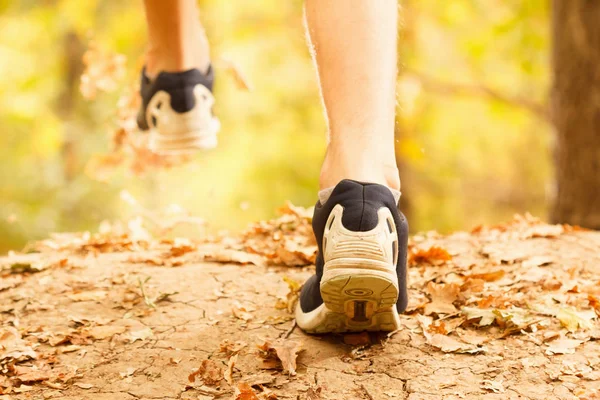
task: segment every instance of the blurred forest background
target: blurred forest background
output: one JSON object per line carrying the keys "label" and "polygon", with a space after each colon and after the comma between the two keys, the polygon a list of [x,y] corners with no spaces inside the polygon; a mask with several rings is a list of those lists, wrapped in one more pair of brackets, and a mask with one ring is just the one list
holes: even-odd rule
{"label": "blurred forest background", "polygon": [[[136,81],[143,62],[146,32],[141,1],[57,0],[0,0],[0,253],[56,231],[96,229],[103,219],[125,219],[141,211],[118,195],[125,189],[145,210],[161,210],[174,203],[207,221],[208,230],[244,228],[251,221],[271,217],[286,200],[305,207],[315,203],[319,169],[325,146],[325,128],[315,75],[305,42],[301,0],[201,1],[202,19],[211,40],[213,57],[233,60],[255,88],[251,92],[240,91],[228,75],[222,71],[216,87],[217,111],[222,123],[219,146],[215,151],[196,155],[190,163],[170,169],[150,169],[141,177],[122,166],[100,181],[86,174],[86,165],[95,154],[108,152],[118,99],[127,85]],[[547,218],[553,194],[552,129],[545,109],[551,82],[551,37],[550,4],[546,0],[475,1],[406,0],[402,2],[399,50],[397,149],[403,187],[403,201],[413,231],[468,229],[480,223],[494,223],[526,211]],[[79,90],[82,55],[92,38],[101,48],[126,55],[126,75],[119,89],[86,102]]]}

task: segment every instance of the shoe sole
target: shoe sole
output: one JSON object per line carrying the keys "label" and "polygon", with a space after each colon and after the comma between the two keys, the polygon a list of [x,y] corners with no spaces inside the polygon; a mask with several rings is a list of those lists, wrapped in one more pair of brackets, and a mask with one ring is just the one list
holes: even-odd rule
{"label": "shoe sole", "polygon": [[154,129],[150,129],[149,148],[153,152],[165,155],[178,155],[195,153],[199,150],[209,150],[215,148],[218,142],[216,134],[208,136],[201,132],[189,132],[181,134],[169,136],[162,135]]}
{"label": "shoe sole", "polygon": [[297,324],[308,333],[379,331],[393,331],[399,328],[399,318],[396,305],[399,294],[399,287],[395,268],[397,254],[387,255],[385,248],[392,247],[393,240],[397,240],[397,232],[386,222],[392,215],[386,208],[379,211],[379,225],[369,232],[353,232],[344,228],[341,223],[341,214],[343,210],[340,205],[340,209],[332,211],[333,219],[332,223],[328,222],[324,236],[330,243],[335,242],[334,250],[330,251],[325,250],[325,256],[335,257],[325,263],[320,285],[320,292],[324,303],[315,310],[304,314],[298,305],[296,316]]}

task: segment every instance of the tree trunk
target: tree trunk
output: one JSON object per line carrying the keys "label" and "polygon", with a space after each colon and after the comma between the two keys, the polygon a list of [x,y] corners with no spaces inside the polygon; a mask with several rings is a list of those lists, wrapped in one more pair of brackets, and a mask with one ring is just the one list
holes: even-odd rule
{"label": "tree trunk", "polygon": [[553,0],[553,57],[554,83],[552,97],[552,113],[557,135],[555,154],[556,177],[557,189],[551,217],[554,222],[573,224],[600,230],[600,0]]}

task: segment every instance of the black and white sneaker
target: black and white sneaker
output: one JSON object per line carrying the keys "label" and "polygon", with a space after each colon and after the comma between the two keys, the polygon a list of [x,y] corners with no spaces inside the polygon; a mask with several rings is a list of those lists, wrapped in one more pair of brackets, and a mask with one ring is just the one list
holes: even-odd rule
{"label": "black and white sneaker", "polygon": [[206,74],[201,73],[198,69],[191,69],[186,71],[174,73],[162,72],[152,81],[148,77],[143,69],[141,79],[141,89],[142,105],[137,118],[138,127],[143,130],[149,130],[149,148],[158,153],[183,153],[201,149],[210,149],[217,146],[217,133],[220,127],[218,119],[213,115],[212,110],[214,100],[212,89],[215,75],[211,66]]}
{"label": "black and white sneaker", "polygon": [[343,179],[331,192],[322,192],[314,210],[313,228],[319,249],[316,265],[316,273],[303,286],[296,312],[296,320],[299,327],[310,333],[369,331],[393,331],[399,328],[399,316],[407,307],[406,257],[407,253],[408,227],[407,220],[398,209],[399,192],[394,193],[386,186]]}

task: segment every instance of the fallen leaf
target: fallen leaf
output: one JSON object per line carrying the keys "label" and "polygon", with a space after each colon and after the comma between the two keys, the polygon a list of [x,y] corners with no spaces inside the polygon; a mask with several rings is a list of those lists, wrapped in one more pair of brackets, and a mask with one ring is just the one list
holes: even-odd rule
{"label": "fallen leaf", "polygon": [[230,358],[228,362],[228,366],[226,372],[224,376],[225,379],[228,384],[233,385],[233,374],[236,361],[237,363],[238,355],[236,354]]}
{"label": "fallen leaf", "polygon": [[133,367],[129,367],[125,372],[120,372],[119,374],[121,378],[126,378],[131,376],[136,372],[137,368]]}
{"label": "fallen leaf", "polygon": [[415,251],[411,251],[409,254],[409,265],[415,265],[424,264],[439,265],[451,260],[452,256],[444,248],[437,246],[433,246],[428,249],[419,249]]}
{"label": "fallen leaf", "polygon": [[289,290],[288,294],[286,296],[285,300],[279,299],[274,308],[281,309],[285,309],[291,314],[294,312],[299,296],[302,285],[298,282],[284,275],[283,280],[287,283]]}
{"label": "fallen leaf", "polygon": [[293,376],[296,374],[296,359],[299,352],[302,351],[302,344],[303,343],[289,340],[280,340],[273,344],[267,341],[262,345],[258,346],[261,355],[266,361],[273,360],[274,356],[280,361],[284,371],[286,371]]}
{"label": "fallen leaf", "polygon": [[200,377],[204,384],[211,386],[219,384],[224,377],[222,368],[213,360],[207,359],[208,360],[203,360],[199,368],[188,376],[189,382],[195,382],[196,377]]}
{"label": "fallen leaf", "polygon": [[234,398],[236,400],[259,400],[258,396],[256,395],[251,386],[244,382],[240,382],[237,386],[235,391]]}
{"label": "fallen leaf", "polygon": [[558,225],[538,224],[540,225],[535,225],[525,230],[525,231],[521,237],[524,239],[531,238],[555,238],[561,235],[564,231],[564,227],[562,225]]}
{"label": "fallen leaf", "polygon": [[243,348],[247,347],[247,343],[243,341],[237,341],[232,343],[228,340],[230,339],[224,339],[220,344],[220,352],[226,353],[227,356],[231,356],[239,353]]}
{"label": "fallen leaf", "polygon": [[371,343],[370,336],[368,332],[365,331],[360,333],[354,334],[345,334],[343,340],[345,344],[356,346],[362,346],[367,345]]}
{"label": "fallen leaf", "polygon": [[93,384],[85,383],[76,382],[72,384],[82,389],[90,389],[94,387],[94,385]]}
{"label": "fallen leaf", "polygon": [[8,326],[6,327],[0,327],[0,363],[4,360],[19,362],[37,358],[37,355],[33,348],[26,343],[21,337],[20,333],[13,327]]}
{"label": "fallen leaf", "polygon": [[306,400],[320,400],[321,398],[322,387],[316,387],[310,386],[307,391],[306,394]]}
{"label": "fallen leaf", "polygon": [[527,259],[522,262],[522,266],[526,268],[537,267],[549,264],[555,261],[554,257],[542,255],[538,255],[540,256],[533,256]]}
{"label": "fallen leaf", "polygon": [[22,276],[18,275],[17,276],[2,278],[2,280],[0,280],[0,292],[9,289],[14,288],[22,284],[23,280]]}
{"label": "fallen leaf", "polygon": [[30,367],[14,366],[14,373],[18,379],[21,383],[30,384],[37,382],[45,381],[51,378],[50,371],[46,370],[41,370],[36,367]]}
{"label": "fallen leaf", "polygon": [[234,263],[243,265],[252,264],[259,266],[265,266],[265,260],[258,255],[245,252],[237,250],[227,249],[221,249],[215,252],[208,254],[203,255],[204,261],[223,263]]}
{"label": "fallen leaf", "polygon": [[480,273],[477,273],[468,275],[468,278],[473,279],[479,279],[483,280],[487,282],[492,282],[496,281],[500,279],[505,276],[505,271],[503,270],[495,270],[497,271],[492,271]]}
{"label": "fallen leaf", "polygon": [[431,296],[431,302],[425,305],[425,314],[429,315],[434,313],[439,314],[451,314],[458,311],[452,303],[457,300],[460,293],[460,287],[457,283],[445,284],[436,284],[432,282],[429,282],[426,289],[427,293]]}
{"label": "fallen leaf", "polygon": [[76,302],[93,301],[98,301],[102,300],[107,297],[107,291],[96,290],[98,291],[89,291],[71,294],[67,295],[68,298]]}
{"label": "fallen leaf", "polygon": [[430,345],[437,348],[446,353],[465,353],[474,354],[486,351],[484,347],[480,347],[469,344],[458,340],[452,337],[440,334],[432,334],[425,332],[426,341]]}
{"label": "fallen leaf", "polygon": [[151,328],[150,327],[146,327],[138,330],[132,331],[129,332],[129,334],[128,339],[130,343],[135,343],[138,339],[142,341],[147,339],[153,337],[153,333]]}
{"label": "fallen leaf", "polygon": [[496,393],[504,393],[506,389],[505,389],[503,385],[503,381],[489,380],[483,380],[481,387],[482,389],[490,391]]}
{"label": "fallen leaf", "polygon": [[462,307],[461,311],[469,321],[479,320],[478,325],[481,326],[486,326],[491,325],[495,321],[497,317],[497,313],[494,313],[494,309],[484,309],[472,307]]}
{"label": "fallen leaf", "polygon": [[581,328],[582,329],[592,329],[592,319],[596,318],[596,314],[593,310],[585,311],[577,311],[571,308],[560,307],[556,315],[556,316],[564,327],[570,332],[574,332]]}
{"label": "fallen leaf", "polygon": [[253,316],[246,307],[242,306],[238,303],[232,307],[232,314],[237,318],[247,322],[253,319]]}
{"label": "fallen leaf", "polygon": [[96,340],[100,340],[110,338],[116,334],[120,334],[125,332],[126,327],[122,326],[117,326],[108,325],[104,326],[96,326],[88,329],[87,332],[92,338]]}
{"label": "fallen leaf", "polygon": [[583,343],[583,341],[571,339],[562,338],[551,342],[548,346],[546,350],[546,354],[550,355],[559,354],[571,354],[575,353],[576,348]]}

